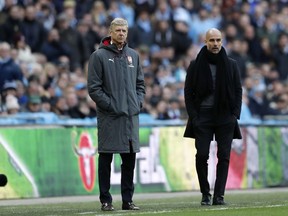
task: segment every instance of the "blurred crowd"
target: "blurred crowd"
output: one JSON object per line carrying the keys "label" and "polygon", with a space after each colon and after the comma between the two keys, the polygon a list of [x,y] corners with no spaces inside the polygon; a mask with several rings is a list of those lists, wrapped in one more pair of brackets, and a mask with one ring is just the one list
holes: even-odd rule
{"label": "blurred crowd", "polygon": [[113,0],[109,1],[86,0],[0,0],[0,78],[1,100],[0,116],[6,116],[21,112],[53,112],[64,118],[92,118],[97,115],[95,103],[88,96],[86,83],[87,65],[90,55],[98,46],[102,38],[108,34],[108,27],[112,19],[116,17],[123,17],[129,21],[128,45],[139,52],[144,73],[146,88],[146,94],[143,112],[158,120],[177,119],[187,119],[185,107],[183,90],[187,67],[204,44],[204,37],[207,30],[213,27],[220,29],[223,33],[224,38],[223,45],[226,49],[229,56],[237,60],[240,69],[243,87],[243,110],[241,118],[255,118],[262,119],[268,116],[288,115],[288,0],[270,1],[205,0],[201,1],[193,0]]}

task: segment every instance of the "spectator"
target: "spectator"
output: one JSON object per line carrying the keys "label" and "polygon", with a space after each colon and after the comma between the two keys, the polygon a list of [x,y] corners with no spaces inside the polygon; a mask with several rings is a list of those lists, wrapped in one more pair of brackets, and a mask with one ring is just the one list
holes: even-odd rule
{"label": "spectator", "polygon": [[238,32],[240,37],[244,37],[244,31],[247,26],[252,26],[252,28],[254,28],[251,24],[251,20],[249,14],[247,13],[243,13],[240,15],[235,17],[238,19],[233,21],[235,21],[235,25],[237,26]]}
{"label": "spectator", "polygon": [[23,80],[23,76],[22,72],[20,68],[14,61],[11,57],[11,46],[6,42],[0,42],[0,87],[0,91],[2,91],[3,86],[6,81],[14,81],[18,80],[22,81]]}
{"label": "spectator", "polygon": [[184,92],[181,94],[179,94],[177,98],[178,98],[179,104],[180,115],[181,113],[180,118],[180,119],[185,120],[189,119],[188,118],[188,115],[186,109],[185,103]]}
{"label": "spectator", "polygon": [[151,98],[152,94],[152,86],[148,85],[146,85],[145,88],[146,93],[144,99],[143,106],[140,112],[146,114],[150,114],[151,116],[153,112],[153,116],[155,116],[154,113],[154,108],[152,107],[150,102],[149,102]]}
{"label": "spectator", "polygon": [[77,107],[78,114],[77,115],[79,116],[75,117],[77,116],[72,116],[72,118],[80,118],[84,119],[85,118],[89,118],[96,117],[93,111],[93,115],[91,112],[92,111],[89,106],[87,102],[88,101],[80,101]]}
{"label": "spectator", "polygon": [[84,83],[80,83],[82,82],[78,83],[75,86],[75,90],[77,91],[75,91],[79,101],[87,102],[85,101],[87,101],[87,97],[88,93],[86,84]]}
{"label": "spectator", "polygon": [[57,61],[55,65],[56,65],[58,75],[61,75],[63,73],[67,73],[67,75],[71,75],[72,73],[72,71],[70,69],[70,61],[69,57],[65,56],[60,56]]}
{"label": "spectator", "polygon": [[97,49],[97,45],[99,45],[101,38],[97,32],[93,30],[93,23],[92,25],[90,18],[89,20],[89,16],[84,16],[88,18],[86,18],[79,21],[77,26],[77,30],[81,35],[81,36],[86,44],[85,46],[86,46],[88,50],[86,51],[90,54],[91,54]]}
{"label": "spectator", "polygon": [[148,86],[152,87],[154,85],[155,81],[155,77],[153,73],[151,72],[147,72],[145,73],[144,74],[145,85],[146,87]]}
{"label": "spectator", "polygon": [[254,27],[251,25],[249,25],[244,27],[244,40],[247,41],[248,45],[248,53],[251,58],[254,62],[259,63],[261,62],[261,58],[263,55],[263,49],[262,49],[260,41],[256,34]]}
{"label": "spectator", "polygon": [[280,96],[281,97],[276,100],[274,105],[276,110],[278,110],[280,116],[281,115],[288,115],[288,95],[286,94],[284,94]]}
{"label": "spectator", "polygon": [[131,48],[135,48],[140,45],[145,45],[149,47],[153,44],[154,29],[153,26],[150,16],[149,12],[146,10],[141,10],[135,24],[132,28],[129,28],[128,41],[129,45]]}
{"label": "spectator", "polygon": [[16,96],[17,84],[15,81],[10,81],[12,82],[5,82],[2,89],[3,89],[2,92],[2,96],[6,97],[7,95],[11,95]]}
{"label": "spectator", "polygon": [[86,99],[89,109],[89,113],[88,117],[93,118],[95,118],[97,115],[96,107],[96,103],[93,101],[89,95],[88,94]]}
{"label": "spectator", "polygon": [[[101,38],[108,34],[107,25],[111,18],[108,14],[109,9],[114,8],[129,20],[130,32],[128,41],[130,46],[134,46],[140,54],[141,63],[145,77],[147,93],[142,112],[146,112],[153,116],[157,116],[156,104],[163,99],[167,102],[172,98],[178,98],[181,110],[185,110],[183,103],[183,77],[190,61],[194,59],[203,44],[201,31],[206,31],[208,25],[220,25],[223,31],[225,46],[229,52],[229,56],[236,59],[240,68],[243,85],[247,90],[250,100],[255,93],[255,75],[262,75],[261,82],[264,97],[270,107],[282,115],[286,112],[284,108],[288,92],[282,91],[281,95],[275,96],[274,84],[279,81],[283,84],[288,80],[287,65],[288,50],[287,45],[288,22],[285,18],[287,13],[287,4],[264,1],[243,2],[239,1],[223,2],[222,14],[220,14],[219,2],[213,1],[166,0],[152,1],[132,1],[128,0],[110,1],[75,0],[55,1],[40,0],[33,3],[9,1],[5,1],[0,16],[0,47],[6,42],[9,46],[9,54],[5,57],[2,52],[0,59],[0,81],[1,89],[6,78],[1,79],[8,64],[8,56],[17,68],[17,79],[14,72],[9,73],[9,82],[16,79],[17,87],[16,93],[21,112],[27,103],[30,94],[38,94],[44,101],[47,99],[54,104],[55,97],[65,96],[67,91],[76,93],[74,85],[82,82],[86,71],[87,56],[79,47],[78,55],[81,60],[73,70],[70,66],[76,62],[71,55],[77,54],[72,49],[75,45],[75,41],[68,46],[65,40],[72,35],[66,29],[62,35],[63,26],[55,25],[56,18],[61,16],[68,20],[68,29],[72,28],[74,33],[80,36],[88,50],[88,56],[97,49]],[[38,36],[38,22],[47,32],[47,38]],[[184,33],[176,29],[176,23],[180,23],[180,29],[185,29]],[[37,40],[44,40],[42,46],[36,46]],[[60,29],[63,41],[56,35]],[[51,31],[55,36],[49,43],[48,34],[51,39]],[[187,119],[186,112],[182,113],[182,118]],[[186,38],[190,39],[190,43],[185,44]],[[152,43],[149,34],[153,32]],[[225,10],[230,3],[229,10]],[[171,91],[167,92],[167,85]],[[186,32],[188,26],[188,37]]]}
{"label": "spectator", "polygon": [[106,25],[107,21],[108,14],[106,10],[105,5],[102,1],[98,0],[94,3],[92,10],[91,8],[91,13],[93,17],[93,20],[96,24],[101,26],[102,25]]}
{"label": "spectator", "polygon": [[25,36],[22,36],[22,35],[16,40],[15,49],[16,49],[18,54],[17,57],[17,62],[18,60],[19,64],[24,63],[30,66],[31,66],[36,62],[36,58],[32,52],[32,51],[30,47],[26,42]]}
{"label": "spectator", "polygon": [[51,107],[52,112],[56,113],[58,116],[64,118],[62,117],[69,118],[68,107],[67,102],[66,104],[66,100],[64,96],[58,96],[60,97],[56,97],[52,104],[52,109]]}
{"label": "spectator", "polygon": [[65,42],[70,48],[70,52],[69,56],[70,62],[70,68],[73,72],[77,67],[83,67],[87,61],[89,57],[89,53],[87,43],[85,43],[84,38],[78,31],[69,25],[69,20],[66,14],[60,14],[57,19],[56,24],[57,29],[59,30],[59,36],[60,36],[59,40],[61,43]]}
{"label": "spectator", "polygon": [[166,101],[162,100],[160,100],[157,105],[156,108],[157,113],[156,118],[158,120],[169,120],[170,118],[170,117],[168,113],[168,103]]}
{"label": "spectator", "polygon": [[65,89],[69,86],[70,78],[68,73],[60,73],[57,80],[55,88],[55,94],[57,97],[62,96],[64,95],[65,91]]}
{"label": "spectator", "polygon": [[180,15],[181,15],[181,11],[182,12],[186,13],[184,15],[185,17],[190,13],[187,11],[184,12],[183,9],[185,10],[182,6],[182,1],[180,0],[168,0],[170,15],[170,21],[173,27],[175,19],[175,16]]}
{"label": "spectator", "polygon": [[273,53],[271,45],[269,39],[266,37],[262,37],[264,38],[260,38],[260,43],[262,51],[261,56],[259,61],[261,62],[259,63],[267,63],[272,65],[274,64],[273,60],[274,61]]}
{"label": "spectator", "polygon": [[[270,103],[270,104],[274,102],[275,104],[275,102],[280,100],[282,96],[283,95],[287,92],[286,91],[284,83],[278,80],[274,80],[267,89],[267,93],[266,96]],[[276,107],[274,106],[270,106],[274,108]]]}
{"label": "spectator", "polygon": [[7,20],[7,19],[9,16],[9,12],[10,8],[16,3],[12,0],[5,0],[5,2],[2,0],[2,6],[4,6],[0,8],[1,13],[0,14],[0,25],[4,24]]}
{"label": "spectator", "polygon": [[156,31],[155,29],[154,36],[153,45],[151,48],[152,51],[151,56],[153,58],[157,58],[161,59],[164,64],[165,59],[169,64],[169,61],[173,60],[174,56],[173,37],[172,39],[173,33],[173,31],[169,24],[168,20],[159,20],[157,21],[156,22]]}
{"label": "spectator", "polygon": [[58,62],[57,61],[60,56],[66,56],[70,58],[71,54],[71,51],[67,43],[60,40],[59,32],[57,28],[53,28],[48,32],[48,36],[46,41],[43,44],[41,48],[41,53],[42,53],[46,56],[48,61],[54,63]]}
{"label": "spectator", "polygon": [[174,67],[172,72],[176,82],[178,86],[183,86],[181,87],[183,90],[184,86],[184,85],[181,84],[184,84],[186,75],[186,68],[185,61],[186,59],[183,55],[183,57],[178,59],[176,63],[175,61],[175,67]]}
{"label": "spectator", "polygon": [[260,4],[256,4],[253,13],[252,12],[250,16],[251,16],[251,23],[255,28],[255,29],[263,27],[266,19],[265,15],[269,9],[268,4],[266,1],[262,1],[258,3]]}
{"label": "spectator", "polygon": [[151,67],[151,59],[149,47],[145,45],[141,45],[137,47],[137,50],[139,54],[140,62],[141,62],[140,65],[142,66],[143,72],[144,74],[150,72],[151,72],[152,68]]}
{"label": "spectator", "polygon": [[46,82],[43,84],[44,88],[49,88],[47,87],[53,86],[55,87],[58,77],[58,72],[57,68],[55,64],[49,62],[44,65],[43,72],[45,74],[46,78]]}
{"label": "spectator", "polygon": [[183,56],[185,56],[189,48],[192,44],[193,41],[192,40],[188,35],[189,28],[189,24],[187,21],[179,19],[176,19],[175,22],[174,26],[174,30],[172,38],[174,51],[174,62],[176,61]]}
{"label": "spectator", "polygon": [[[63,11],[60,12],[59,15],[65,15],[65,17],[67,20],[68,24],[71,28],[75,29],[77,24],[77,20],[75,12],[76,12],[76,1],[74,0],[65,0],[63,3]],[[57,23],[57,20],[56,21]]]}
{"label": "spectator", "polygon": [[169,22],[170,22],[171,18],[171,13],[170,8],[168,4],[167,0],[159,0],[161,1],[157,1],[157,8],[154,14],[155,14],[155,19],[159,21],[162,20],[164,21],[165,20]]}
{"label": "spectator", "polygon": [[168,66],[162,66],[161,64],[158,68],[158,70],[156,72],[156,78],[158,83],[159,83],[162,88],[168,84],[175,83],[176,81],[172,74],[172,71],[170,67]]}
{"label": "spectator", "polygon": [[43,24],[43,25],[46,30],[46,31],[50,31],[53,27],[55,22],[55,13],[56,13],[54,9],[53,5],[49,4],[45,2],[38,1],[35,6],[36,6],[37,10],[37,12],[36,17],[39,22]]}
{"label": "spectator", "polygon": [[169,100],[168,109],[168,115],[170,119],[180,119],[181,117],[180,104],[178,98],[172,98]]}
{"label": "spectator", "polygon": [[36,17],[36,12],[37,14],[36,7],[32,4],[29,5],[25,7],[25,17],[23,21],[22,26],[21,32],[25,39],[25,41],[29,47],[30,47],[32,52],[39,52],[42,45],[47,36],[47,32],[42,23],[39,22]]}
{"label": "spectator", "polygon": [[2,89],[0,101],[1,101],[1,109],[2,111],[6,111],[6,107],[7,101],[6,102],[7,96],[11,96],[16,97],[17,95],[17,91],[16,93],[17,86],[16,82],[12,81],[13,82],[5,82],[3,87]]}
{"label": "spectator", "polygon": [[158,1],[144,0],[137,0],[135,1],[134,2],[134,7],[135,13],[135,17],[138,17],[140,13],[144,10],[147,11],[152,14],[154,12],[155,8],[155,3]]}
{"label": "spectator", "polygon": [[83,119],[87,117],[94,117],[92,113],[91,112],[89,105],[88,107],[87,99],[86,101],[80,100],[78,98],[76,92],[68,92],[65,96],[67,102],[68,108],[68,116],[72,118]]}
{"label": "spectator", "polygon": [[12,5],[9,9],[9,16],[8,16],[6,21],[0,26],[1,31],[0,32],[0,41],[4,41],[9,43],[10,45],[15,44],[16,39],[20,37],[21,34],[22,36],[22,32],[21,32],[23,27],[22,24],[23,17],[22,16],[22,10],[23,10],[20,6],[16,5]]}
{"label": "spectator", "polygon": [[157,85],[153,85],[152,90],[152,92],[149,102],[151,105],[151,106],[155,108],[161,99],[162,97],[162,90],[161,86],[156,84]]}
{"label": "spectator", "polygon": [[41,98],[41,112],[50,112],[52,111],[52,107],[50,98],[49,98],[45,96],[44,96],[42,97]]}
{"label": "spectator", "polygon": [[264,86],[255,86],[252,90],[252,91],[248,97],[249,103],[248,101],[248,106],[250,110],[252,115],[254,118],[263,119],[265,116],[270,115],[278,115],[279,113],[276,109],[272,109],[269,105],[269,101],[267,99],[265,95],[265,88],[262,87]]}
{"label": "spectator", "polygon": [[11,115],[15,114],[19,112],[20,108],[18,101],[16,97],[12,95],[7,95],[5,99],[6,103],[5,104],[6,113],[9,115]]}
{"label": "spectator", "polygon": [[274,81],[279,80],[279,75],[274,66],[270,64],[266,63],[262,63],[264,64],[259,65],[259,70],[260,68],[261,73],[263,76],[265,85],[269,87]]}
{"label": "spectator", "polygon": [[42,104],[41,97],[38,95],[30,95],[28,99],[28,102],[26,106],[22,111],[24,112],[28,112],[33,113],[40,112],[42,111],[41,107],[42,109],[41,102]]}
{"label": "spectator", "polygon": [[264,22],[264,25],[261,27],[256,29],[257,32],[256,32],[259,37],[261,38],[266,37],[268,38],[271,45],[275,44],[277,43],[277,39],[279,34],[279,31],[277,31],[277,23],[275,20],[276,14],[274,13],[268,15]]}
{"label": "spectator", "polygon": [[123,18],[127,20],[129,26],[132,27],[134,26],[135,20],[135,12],[134,10],[135,6],[132,0],[120,0],[119,3],[119,9],[123,17]]}
{"label": "spectator", "polygon": [[249,108],[249,101],[247,92],[245,88],[243,88],[242,100],[241,113],[240,118],[240,122],[244,122],[248,121],[247,122],[251,121],[251,119],[255,120],[259,119],[258,117],[254,118],[253,117],[251,112]]}
{"label": "spectator", "polygon": [[234,43],[232,42],[237,39],[240,40],[240,38],[241,38],[239,33],[238,32],[237,28],[234,24],[230,23],[229,23],[225,26],[224,30],[225,34],[226,42],[229,46],[230,43]]}
{"label": "spectator", "polygon": [[16,94],[17,99],[18,97],[18,102],[20,106],[20,112],[24,108],[28,101],[28,97],[26,93],[26,87],[22,82],[18,81],[16,81],[17,85]]}
{"label": "spectator", "polygon": [[274,50],[275,65],[277,70],[279,73],[279,79],[283,81],[286,80],[287,80],[288,76],[287,70],[288,66],[288,60],[287,62],[288,56],[288,35],[285,33],[281,33],[279,36],[277,43]]}
{"label": "spectator", "polygon": [[121,12],[120,8],[119,10],[118,2],[114,0],[110,1],[109,7],[107,11],[109,19],[112,19],[110,20],[117,18],[117,17],[121,17],[124,15]]}
{"label": "spectator", "polygon": [[79,1],[80,0],[76,1],[75,13],[76,17],[77,20],[81,20],[85,14],[89,13],[89,12],[93,6],[94,2],[94,0],[81,0]]}
{"label": "spectator", "polygon": [[211,18],[209,14],[209,12],[206,7],[201,6],[198,11],[199,12],[195,13],[192,17],[192,20],[190,21],[189,36],[193,41],[193,42],[198,44],[202,42],[201,38],[203,38],[200,36],[203,36],[207,30],[213,27],[217,28],[221,25],[220,24],[219,20]]}
{"label": "spectator", "polygon": [[231,50],[230,48],[229,56],[237,61],[239,67],[240,73],[242,80],[246,77],[246,64],[247,64],[251,61],[248,55],[244,55],[248,52],[245,51],[245,49],[243,53],[242,50],[241,50],[244,43],[247,43],[239,38],[233,38],[235,39],[231,39]]}

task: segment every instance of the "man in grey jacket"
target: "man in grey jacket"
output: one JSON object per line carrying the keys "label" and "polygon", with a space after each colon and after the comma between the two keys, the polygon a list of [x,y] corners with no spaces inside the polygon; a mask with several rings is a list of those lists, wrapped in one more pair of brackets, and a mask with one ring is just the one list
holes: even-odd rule
{"label": "man in grey jacket", "polygon": [[90,96],[97,106],[98,142],[98,150],[99,154],[98,165],[98,173],[100,196],[99,196],[103,211],[110,211],[114,210],[112,203],[112,197],[109,191],[110,187],[111,164],[114,153],[119,153],[122,159],[121,170],[121,184],[122,210],[140,210],[133,202],[134,185],[133,181],[136,158],[136,153],[140,151],[139,142],[139,115],[145,93],[144,75],[141,69],[139,56],[136,51],[128,47],[126,41],[128,33],[128,22],[121,18],[116,18],[110,23],[109,33],[110,35],[102,39],[99,48],[90,56],[88,70],[88,90]]}

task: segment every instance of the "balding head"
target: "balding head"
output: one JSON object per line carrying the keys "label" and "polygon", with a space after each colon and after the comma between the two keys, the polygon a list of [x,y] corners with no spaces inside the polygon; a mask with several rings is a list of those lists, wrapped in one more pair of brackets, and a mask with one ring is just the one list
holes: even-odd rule
{"label": "balding head", "polygon": [[213,36],[217,35],[222,37],[222,33],[220,32],[221,31],[215,28],[213,28],[209,29],[206,33],[206,41],[208,37],[209,39],[212,35]]}
{"label": "balding head", "polygon": [[206,33],[205,37],[205,41],[207,48],[207,50],[215,54],[219,53],[221,49],[222,45],[222,34],[219,30],[215,28],[210,28]]}
{"label": "balding head", "polygon": [[6,58],[10,57],[11,47],[9,43],[5,42],[1,42],[0,45],[0,57],[4,59],[5,58]]}

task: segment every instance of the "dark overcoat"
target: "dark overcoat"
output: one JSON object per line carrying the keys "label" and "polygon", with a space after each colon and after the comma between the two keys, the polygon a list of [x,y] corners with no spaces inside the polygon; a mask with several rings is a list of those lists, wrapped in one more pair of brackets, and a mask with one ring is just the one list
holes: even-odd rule
{"label": "dark overcoat", "polygon": [[[185,99],[186,109],[189,117],[187,123],[186,128],[184,133],[184,137],[195,138],[195,136],[193,128],[193,119],[198,115],[199,107],[198,108],[195,102],[195,93],[193,89],[192,80],[192,75],[194,72],[195,59],[190,64],[187,70],[187,74],[186,77],[184,90],[185,94]],[[240,118],[242,99],[242,88],[239,69],[235,60],[228,58],[228,71],[232,73],[232,79],[233,85],[232,83],[234,94],[235,100],[230,102],[231,103],[230,106],[231,109],[229,110],[237,119],[241,119]],[[242,137],[238,122],[239,121],[235,121],[235,128],[233,138],[236,139],[241,139]]]}
{"label": "dark overcoat", "polygon": [[98,153],[130,153],[130,144],[132,142],[133,152],[140,152],[139,135],[139,115],[145,93],[144,77],[140,65],[139,57],[136,51],[128,47],[127,43],[120,52],[115,45],[110,43],[111,37],[107,37],[102,40],[98,50],[91,54],[88,66],[88,92],[93,101],[95,101],[97,108],[98,145]]}

